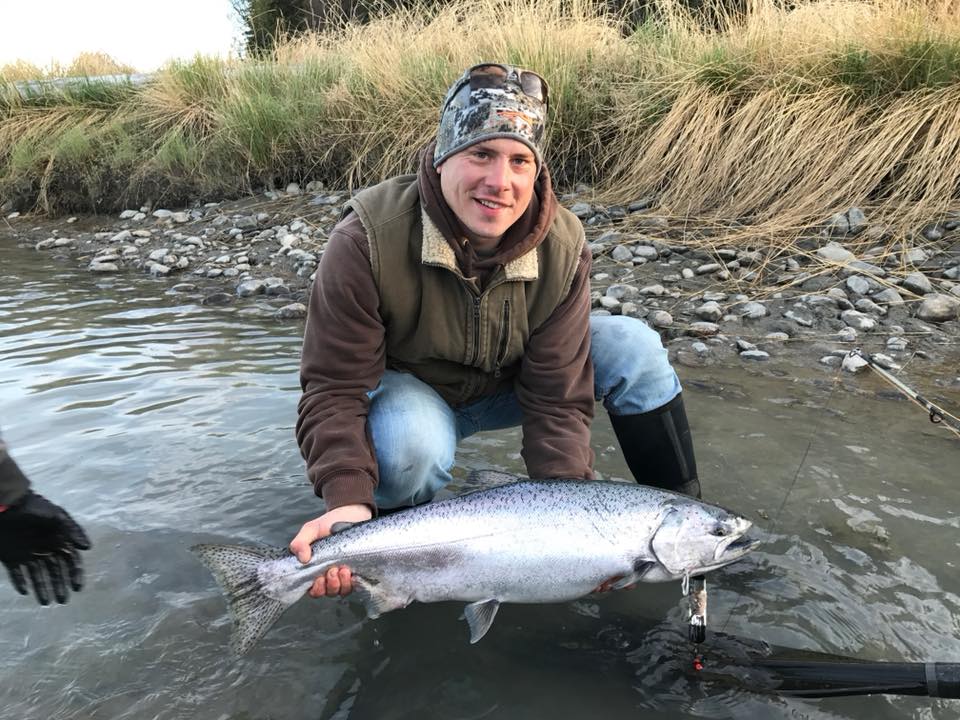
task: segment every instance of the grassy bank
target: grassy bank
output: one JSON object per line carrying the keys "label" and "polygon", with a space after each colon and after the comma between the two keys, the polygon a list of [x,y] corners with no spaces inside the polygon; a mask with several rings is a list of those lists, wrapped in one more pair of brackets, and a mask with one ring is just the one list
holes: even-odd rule
{"label": "grassy bank", "polygon": [[218,199],[293,181],[320,180],[334,187],[362,185],[410,167],[413,154],[433,133],[444,89],[462,68],[480,60],[501,59],[541,70],[550,83],[552,122],[547,156],[560,185],[592,183],[609,202],[656,194],[665,213],[720,219],[747,219],[756,227],[800,227],[857,203],[897,231],[938,216],[960,201],[960,2],[953,0],[804,3],[789,11],[758,0],[744,16],[701,22],[665,0],[656,15],[634,32],[625,32],[618,19],[569,0],[458,1],[441,9],[402,12],[372,24],[283,43],[268,61],[224,61],[201,58],[168,66],[145,86],[85,83],[24,95],[8,87],[0,96],[0,199],[52,211],[122,208],[148,200],[169,206],[196,199]]}

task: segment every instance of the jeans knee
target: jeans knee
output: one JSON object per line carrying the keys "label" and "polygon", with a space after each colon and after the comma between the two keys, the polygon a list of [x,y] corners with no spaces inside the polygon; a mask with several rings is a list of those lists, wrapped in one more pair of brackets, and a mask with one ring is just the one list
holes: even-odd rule
{"label": "jeans knee", "polygon": [[429,502],[451,479],[448,470],[452,463],[452,458],[447,458],[438,443],[427,438],[415,436],[405,438],[404,442],[394,446],[391,452],[377,453],[379,473],[379,483],[375,493],[375,499],[379,507],[390,508],[407,507]]}
{"label": "jeans knee", "polygon": [[597,398],[603,400],[608,410],[616,414],[634,414],[651,410],[668,402],[680,392],[680,384],[659,334],[639,319],[622,316],[594,316],[591,322],[591,340]]}

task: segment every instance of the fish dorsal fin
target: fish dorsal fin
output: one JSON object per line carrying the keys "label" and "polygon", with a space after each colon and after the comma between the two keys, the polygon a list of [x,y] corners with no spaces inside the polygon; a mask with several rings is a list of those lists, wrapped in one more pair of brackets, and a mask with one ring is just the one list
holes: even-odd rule
{"label": "fish dorsal fin", "polygon": [[490,470],[474,470],[468,474],[467,484],[472,487],[476,486],[484,488],[508,484],[521,480],[526,480],[527,478],[500,471]]}
{"label": "fish dorsal fin", "polygon": [[369,618],[374,619],[387,612],[404,607],[409,603],[409,599],[399,598],[391,594],[381,585],[354,574],[352,578],[353,592],[364,604]]}
{"label": "fish dorsal fin", "polygon": [[495,599],[491,599],[468,604],[465,608],[464,614],[469,626],[471,634],[470,643],[473,644],[477,642],[487,633],[493,622],[501,603]]}

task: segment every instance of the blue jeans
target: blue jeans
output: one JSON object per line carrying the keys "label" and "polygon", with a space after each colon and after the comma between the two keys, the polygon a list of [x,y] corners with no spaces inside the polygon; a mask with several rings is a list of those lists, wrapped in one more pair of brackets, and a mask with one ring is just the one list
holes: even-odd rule
{"label": "blue jeans", "polygon": [[[386,509],[410,506],[427,502],[452,479],[449,471],[453,467],[457,442],[475,433],[516,426],[522,423],[522,411],[514,391],[508,390],[458,408],[451,407],[428,385],[410,374],[387,370],[377,387],[372,391],[368,420],[379,468],[380,481],[374,496],[378,506]],[[595,396],[612,415],[633,415],[653,410],[672,400],[682,389],[657,333],[640,320],[622,316],[591,316],[591,356],[594,368]]]}

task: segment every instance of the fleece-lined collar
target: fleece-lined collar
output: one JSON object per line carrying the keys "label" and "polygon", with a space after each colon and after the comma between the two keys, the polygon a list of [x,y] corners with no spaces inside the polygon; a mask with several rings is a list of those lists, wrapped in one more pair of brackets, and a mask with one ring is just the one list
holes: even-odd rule
{"label": "fleece-lined collar", "polygon": [[[454,272],[460,272],[453,249],[424,208],[422,214],[423,234],[421,260],[424,264],[442,267]],[[536,246],[524,254],[504,264],[504,273],[508,281],[530,281],[539,278],[539,262]]]}

